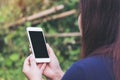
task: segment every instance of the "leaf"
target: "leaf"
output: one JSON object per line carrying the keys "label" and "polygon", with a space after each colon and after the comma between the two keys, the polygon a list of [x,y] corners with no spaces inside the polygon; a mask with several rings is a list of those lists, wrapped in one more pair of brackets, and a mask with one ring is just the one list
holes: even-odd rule
{"label": "leaf", "polygon": [[26,26],[28,27],[31,26],[31,22],[26,22],[25,25]]}
{"label": "leaf", "polygon": [[9,60],[16,61],[19,59],[19,55],[17,53],[15,53],[11,55],[10,56],[9,58],[11,59]]}
{"label": "leaf", "polygon": [[10,59],[6,59],[5,61],[5,65],[9,67],[13,66],[12,65],[12,61]]}

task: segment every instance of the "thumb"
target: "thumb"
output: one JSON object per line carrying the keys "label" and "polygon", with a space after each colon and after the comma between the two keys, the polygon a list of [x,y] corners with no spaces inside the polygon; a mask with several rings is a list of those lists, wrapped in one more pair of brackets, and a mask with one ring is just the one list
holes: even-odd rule
{"label": "thumb", "polygon": [[32,68],[36,67],[36,63],[35,59],[33,55],[31,55],[30,58],[30,63],[31,67],[34,67]]}
{"label": "thumb", "polygon": [[50,47],[48,43],[46,44],[48,52],[48,53],[50,57],[51,58],[56,57],[54,53],[52,48]]}
{"label": "thumb", "polygon": [[54,63],[52,64],[57,63],[59,64],[58,60],[53,50],[49,45],[50,44],[46,44],[49,56],[51,60],[52,61],[49,63]]}

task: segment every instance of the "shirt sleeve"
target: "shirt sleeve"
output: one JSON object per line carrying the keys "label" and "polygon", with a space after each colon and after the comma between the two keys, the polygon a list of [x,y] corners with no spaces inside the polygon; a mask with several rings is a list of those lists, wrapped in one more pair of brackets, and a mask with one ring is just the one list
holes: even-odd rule
{"label": "shirt sleeve", "polygon": [[85,80],[85,76],[84,71],[81,66],[76,63],[75,64],[74,63],[68,71],[67,69],[67,71],[63,77],[62,80]]}

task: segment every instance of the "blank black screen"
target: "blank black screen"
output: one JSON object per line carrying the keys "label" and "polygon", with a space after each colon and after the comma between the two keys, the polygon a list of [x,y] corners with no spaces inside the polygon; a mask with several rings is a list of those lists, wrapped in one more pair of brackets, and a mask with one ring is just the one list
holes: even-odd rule
{"label": "blank black screen", "polygon": [[39,31],[29,31],[30,36],[32,45],[33,47],[34,53],[36,58],[48,58],[48,55],[46,45],[44,40],[43,33]]}

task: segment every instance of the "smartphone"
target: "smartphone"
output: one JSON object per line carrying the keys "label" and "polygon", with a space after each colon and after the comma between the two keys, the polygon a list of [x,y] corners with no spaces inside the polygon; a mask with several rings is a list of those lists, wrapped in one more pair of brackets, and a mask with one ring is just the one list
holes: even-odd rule
{"label": "smartphone", "polygon": [[50,62],[50,60],[47,49],[46,44],[45,38],[43,32],[42,28],[34,27],[29,27],[25,30],[27,30],[28,37],[32,51],[32,52],[35,57],[35,59],[37,63]]}

